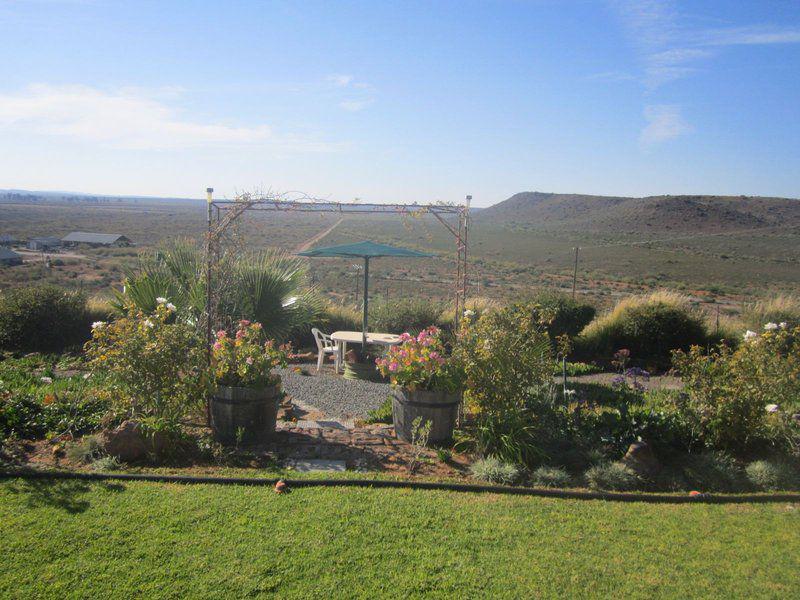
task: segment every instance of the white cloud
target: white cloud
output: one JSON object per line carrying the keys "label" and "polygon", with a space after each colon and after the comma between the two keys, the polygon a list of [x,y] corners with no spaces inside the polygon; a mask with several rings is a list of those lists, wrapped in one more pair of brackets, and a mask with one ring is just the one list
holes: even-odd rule
{"label": "white cloud", "polygon": [[777,44],[800,43],[800,29],[786,29],[763,27],[742,27],[738,28],[714,29],[705,31],[700,43],[715,46],[744,45],[764,45]]}
{"label": "white cloud", "polygon": [[354,77],[352,75],[340,74],[334,74],[329,76],[325,79],[337,87],[346,87],[354,81]]}
{"label": "white cloud", "polygon": [[349,112],[357,112],[363,110],[375,101],[376,90],[371,84],[356,80],[354,76],[341,74],[334,74],[327,76],[326,80],[337,88],[342,88],[342,91],[346,93],[348,97],[340,100],[338,103],[339,108]]}
{"label": "white cloud", "polygon": [[18,93],[0,94],[0,130],[20,131],[32,135],[55,136],[117,148],[159,150],[214,146],[239,146],[268,145],[281,150],[323,151],[330,148],[327,144],[303,139],[297,136],[277,136],[267,124],[251,126],[237,126],[182,118],[178,110],[163,101],[180,93],[179,88],[169,88],[149,94],[140,88],[129,88],[113,91],[106,91],[82,85],[58,85],[35,84]]}
{"label": "white cloud", "polygon": [[607,83],[611,83],[636,80],[638,78],[634,75],[623,71],[617,71],[616,70],[601,72],[592,74],[586,77],[587,80]]}
{"label": "white cloud", "polygon": [[732,27],[712,29],[706,29],[689,26],[679,13],[673,0],[610,0],[637,49],[643,68],[642,82],[647,89],[651,90],[701,71],[697,63],[715,57],[725,46],[742,45],[758,45],[800,43],[800,29],[769,26]]}
{"label": "white cloud", "polygon": [[352,112],[357,112],[365,108],[374,102],[370,99],[366,99],[364,100],[346,100],[339,103],[339,107],[347,111]]}
{"label": "white cloud", "polygon": [[692,127],[686,122],[681,113],[680,107],[676,105],[647,105],[644,110],[644,116],[647,122],[640,135],[640,142],[645,146],[649,146],[677,138],[693,131]]}

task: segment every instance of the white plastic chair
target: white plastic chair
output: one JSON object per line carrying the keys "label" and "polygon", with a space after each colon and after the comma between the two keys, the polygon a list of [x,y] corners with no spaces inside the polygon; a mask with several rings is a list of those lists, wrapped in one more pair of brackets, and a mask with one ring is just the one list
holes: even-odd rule
{"label": "white plastic chair", "polygon": [[338,373],[340,365],[340,350],[338,342],[333,341],[329,335],[322,333],[318,328],[312,328],[312,333],[315,339],[318,349],[317,371],[320,370],[324,362],[324,358],[326,354],[334,354],[334,362],[335,372]]}

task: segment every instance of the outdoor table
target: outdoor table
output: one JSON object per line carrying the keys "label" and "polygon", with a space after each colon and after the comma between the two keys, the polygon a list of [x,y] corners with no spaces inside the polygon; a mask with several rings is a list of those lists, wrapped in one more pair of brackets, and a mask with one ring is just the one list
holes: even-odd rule
{"label": "outdoor table", "polygon": [[[340,360],[340,364],[343,364],[343,359],[346,352],[348,343],[356,343],[361,344],[363,335],[361,331],[336,331],[331,334],[331,339],[339,344]],[[366,339],[368,344],[387,346],[391,346],[399,344],[401,340],[399,335],[387,333],[367,333]]]}

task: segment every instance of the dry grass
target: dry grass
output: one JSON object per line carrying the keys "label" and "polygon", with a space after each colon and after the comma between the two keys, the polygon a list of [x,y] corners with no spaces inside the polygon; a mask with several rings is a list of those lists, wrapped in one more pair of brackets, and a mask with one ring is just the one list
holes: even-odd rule
{"label": "dry grass", "polygon": [[787,322],[796,324],[800,323],[800,297],[786,294],[780,294],[745,306],[742,312],[742,320],[744,327],[757,331],[761,330],[766,323],[772,322],[776,323]]}
{"label": "dry grass", "polygon": [[662,304],[688,311],[692,311],[692,305],[689,297],[680,293],[668,290],[658,290],[649,294],[629,296],[621,300],[608,312],[592,321],[583,331],[580,335],[590,338],[599,336],[604,331],[617,325],[631,309],[650,304]]}

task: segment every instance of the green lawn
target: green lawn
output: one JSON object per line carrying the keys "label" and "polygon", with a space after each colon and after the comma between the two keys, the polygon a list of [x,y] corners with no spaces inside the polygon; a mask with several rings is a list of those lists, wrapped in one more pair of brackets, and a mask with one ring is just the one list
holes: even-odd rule
{"label": "green lawn", "polygon": [[10,480],[0,483],[0,598],[200,597],[233,598],[268,596],[307,598],[432,596],[437,597],[789,597],[796,593],[800,568],[800,507],[796,505],[658,505],[546,499],[431,491],[305,488],[280,496],[266,488],[205,485],[130,483],[125,484]]}

